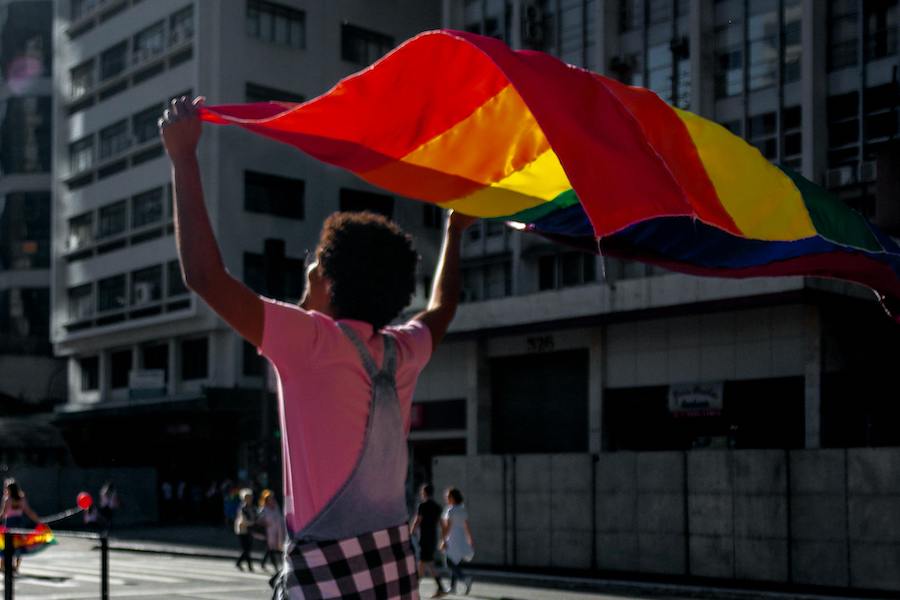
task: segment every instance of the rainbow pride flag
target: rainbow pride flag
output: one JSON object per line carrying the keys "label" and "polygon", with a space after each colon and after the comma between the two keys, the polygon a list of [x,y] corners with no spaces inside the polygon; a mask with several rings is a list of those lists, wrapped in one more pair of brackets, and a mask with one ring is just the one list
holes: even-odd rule
{"label": "rainbow pride flag", "polygon": [[668,105],[650,90],[628,86],[534,51],[513,51],[497,40],[463,32],[440,30],[417,35],[368,68],[343,80],[326,94],[301,104],[274,102],[206,107],[201,118],[213,123],[234,124],[293,146],[322,161],[347,169],[370,183],[395,193],[480,217],[513,222],[530,231],[596,252],[648,262],[686,273],[727,277],[803,275],[837,278],[869,286],[886,302],[900,304],[900,246],[828,192],[788,169],[771,164],[757,150],[716,123]]}
{"label": "rainbow pride flag", "polygon": [[[43,550],[52,545],[58,544],[55,537],[49,527],[44,524],[38,524],[35,529],[28,533],[15,533],[12,538],[14,550],[22,554],[33,554]],[[0,553],[5,549],[5,539],[6,527],[0,525]]]}

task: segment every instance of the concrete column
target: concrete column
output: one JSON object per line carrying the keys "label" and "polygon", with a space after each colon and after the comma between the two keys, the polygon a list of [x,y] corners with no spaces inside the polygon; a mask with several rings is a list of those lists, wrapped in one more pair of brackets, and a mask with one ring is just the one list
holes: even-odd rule
{"label": "concrete column", "polygon": [[110,352],[107,350],[103,350],[98,353],[98,371],[100,398],[101,402],[110,400],[110,373],[111,369],[110,358]]}
{"label": "concrete column", "polygon": [[171,338],[166,341],[168,346],[167,357],[168,368],[167,395],[170,397],[174,397],[177,392],[177,380],[179,375],[177,369],[177,344],[175,338]]}
{"label": "concrete column", "polygon": [[594,53],[596,72],[607,73],[610,57],[616,54],[617,31],[615,13],[610,13],[611,5],[615,4],[618,10],[618,2],[613,0],[598,0],[594,3],[595,19],[595,30],[594,34],[595,40]]}
{"label": "concrete column", "polygon": [[822,375],[822,338],[821,319],[818,307],[814,306],[807,306],[805,312],[806,351],[804,374],[805,381],[804,390],[805,438],[805,448],[810,449],[820,448],[822,444],[822,422],[821,399]]}
{"label": "concrete column", "polygon": [[715,48],[714,29],[715,8],[713,0],[693,0],[690,4],[688,19],[689,23],[690,64],[691,72],[691,111],[708,118],[712,118],[714,114],[715,90],[714,85],[715,75],[714,70],[715,66],[714,55]]}
{"label": "concrete column", "polygon": [[510,18],[510,31],[507,32],[510,47],[514,49],[522,49],[522,4],[521,0],[512,0],[510,8],[511,13]]}
{"label": "concrete column", "polygon": [[462,29],[461,8],[462,0],[442,0],[442,27],[454,29]]}
{"label": "concrete column", "polygon": [[605,331],[603,327],[599,327],[591,331],[589,353],[588,392],[589,432],[588,449],[591,454],[599,454],[603,449],[603,399],[605,375],[605,356],[604,337]]}
{"label": "concrete column", "polygon": [[827,133],[826,110],[827,81],[826,60],[827,3],[816,0],[803,0],[801,31],[802,55],[801,63],[802,153],[803,158],[802,173],[808,180],[823,184],[825,170],[827,166]]}
{"label": "concrete column", "polygon": [[473,380],[468,381],[470,393],[467,410],[467,455],[474,456],[480,454],[489,454],[491,450],[492,402],[489,361],[487,353],[487,340],[481,340],[471,343],[468,354],[469,358],[467,372],[475,375]]}

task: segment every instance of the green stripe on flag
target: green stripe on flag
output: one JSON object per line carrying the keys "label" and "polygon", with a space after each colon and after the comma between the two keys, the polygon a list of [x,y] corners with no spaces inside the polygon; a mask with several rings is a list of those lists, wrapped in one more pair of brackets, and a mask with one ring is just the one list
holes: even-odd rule
{"label": "green stripe on flag", "polygon": [[580,203],[579,200],[573,189],[570,188],[549,201],[533,207],[508,216],[490,218],[485,220],[500,221],[510,221],[522,223],[532,223],[552,212]]}
{"label": "green stripe on flag", "polygon": [[880,253],[884,250],[870,229],[868,223],[862,215],[849,207],[838,198],[824,189],[785,167],[779,166],[792,180],[799,190],[818,234],[822,237],[837,244]]}

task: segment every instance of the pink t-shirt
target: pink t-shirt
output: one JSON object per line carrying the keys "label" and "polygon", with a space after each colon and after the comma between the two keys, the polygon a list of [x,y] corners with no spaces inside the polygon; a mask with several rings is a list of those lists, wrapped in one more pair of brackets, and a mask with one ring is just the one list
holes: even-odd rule
{"label": "pink t-shirt", "polygon": [[[355,347],[332,318],[314,311],[305,311],[297,306],[264,299],[264,330],[260,352],[272,362],[277,376],[282,437],[285,517],[290,532],[299,532],[327,503],[349,477],[362,450],[372,390],[370,380]],[[411,321],[402,326],[387,328],[381,331],[395,337],[397,350],[396,382],[401,412],[408,433],[412,398],[417,378],[433,352],[430,330],[421,322]],[[367,322],[346,319],[339,321],[353,329],[369,350],[380,369],[383,361],[383,340]]]}

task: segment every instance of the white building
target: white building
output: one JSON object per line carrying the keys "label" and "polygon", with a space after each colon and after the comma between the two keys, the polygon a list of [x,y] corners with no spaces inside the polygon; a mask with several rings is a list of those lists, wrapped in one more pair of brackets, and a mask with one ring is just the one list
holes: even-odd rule
{"label": "white building", "polygon": [[[371,63],[401,40],[440,24],[440,5],[433,2],[399,1],[382,2],[162,0],[66,0],[58,2],[55,29],[55,136],[53,144],[57,178],[54,189],[52,334],[57,354],[67,358],[70,402],[59,418],[80,461],[88,463],[149,464],[161,467],[163,476],[188,478],[192,468],[203,477],[234,476],[234,469],[267,462],[266,449],[274,450],[274,419],[259,398],[264,385],[260,360],[252,350],[183,285],[177,263],[173,232],[169,164],[158,137],[157,122],[165,103],[174,96],[202,94],[213,104],[269,100],[297,101],[323,93],[342,77]],[[228,269],[256,289],[295,299],[301,294],[303,252],[315,245],[322,220],[336,209],[371,207],[388,212],[420,238],[431,215],[418,204],[394,201],[347,174],[324,166],[292,150],[231,127],[206,128],[199,153],[211,218]],[[427,266],[434,262],[435,242],[419,244]],[[265,262],[276,261],[280,279],[266,282]]]}

